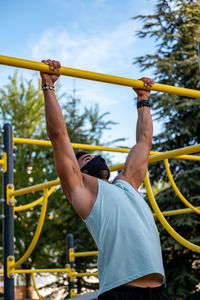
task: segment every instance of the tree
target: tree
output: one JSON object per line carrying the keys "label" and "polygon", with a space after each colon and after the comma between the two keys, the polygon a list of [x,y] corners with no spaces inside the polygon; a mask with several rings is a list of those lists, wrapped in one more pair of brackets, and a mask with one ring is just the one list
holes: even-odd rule
{"label": "tree", "polygon": [[[178,86],[182,86],[186,88],[199,89],[199,82],[200,78],[198,64],[198,60],[197,43],[200,39],[200,1],[184,0],[158,0],[153,14],[136,16],[134,19],[140,19],[143,23],[142,29],[136,34],[140,38],[153,38],[155,42],[155,53],[142,56],[135,58],[134,63],[139,65],[142,71],[148,69],[152,69],[155,76],[155,80],[159,83]],[[154,93],[151,97],[152,103],[154,120],[158,122],[162,122],[162,128],[160,133],[154,137],[153,149],[157,151],[166,151],[195,144],[200,143],[200,99],[191,99],[174,95],[164,94],[160,95]],[[183,299],[199,299],[199,290],[198,286],[200,279],[199,271],[200,267],[199,262],[199,254],[184,248],[171,238],[161,226],[159,225],[168,285],[168,289],[175,299],[179,297]],[[200,168],[198,163],[194,161],[173,160],[170,160],[170,166],[176,182],[183,194],[189,199],[192,204],[196,205],[200,199],[199,192],[199,174]],[[170,223],[181,235],[190,241],[200,245],[200,241],[198,233],[200,226],[198,215],[181,215],[168,218]],[[158,193],[156,198],[161,210],[171,209],[184,208],[180,201],[175,195],[171,187],[168,187]],[[152,182],[164,181],[168,180],[162,163],[155,163],[150,166],[150,173]]]}
{"label": "tree", "polygon": [[[95,248],[93,240],[80,219],[76,214],[60,190],[57,190],[49,199],[46,219],[42,234],[35,249],[27,261],[23,263],[22,268],[27,270],[31,267],[40,268],[54,268],[64,267],[66,262],[66,234],[70,232],[74,233],[75,237],[75,243],[79,250],[84,249],[91,249]],[[0,117],[3,122],[10,121],[16,131],[15,136],[38,139],[46,139],[46,134],[44,112],[43,96],[40,86],[40,79],[38,82],[38,87],[35,87],[31,80],[27,81],[18,78],[18,74],[16,72],[9,80],[8,84],[4,87],[0,89]],[[100,115],[98,106],[83,109],[80,113],[79,106],[81,101],[72,96],[60,95],[59,99],[62,104],[63,111],[70,138],[72,142],[89,144],[100,144],[103,131],[108,129],[115,123],[111,121],[104,121],[104,118],[107,113]],[[54,166],[52,149],[43,147],[18,144],[16,152],[17,156],[15,163],[16,172],[14,179],[15,189],[33,185],[49,180],[53,180],[57,177]],[[15,248],[16,261],[21,257],[29,246],[36,228],[41,208],[38,206],[30,210],[17,213],[17,219],[15,222],[15,235],[16,239]],[[35,200],[42,196],[42,191],[18,197],[18,205],[26,204]],[[58,279],[54,286],[66,286],[63,274],[58,274]],[[84,271],[89,263],[88,259],[77,265],[77,271]],[[26,273],[27,296],[25,297],[30,298],[30,275]],[[81,288],[82,279],[79,283],[79,291]],[[59,86],[57,86],[57,93],[59,96]]]}

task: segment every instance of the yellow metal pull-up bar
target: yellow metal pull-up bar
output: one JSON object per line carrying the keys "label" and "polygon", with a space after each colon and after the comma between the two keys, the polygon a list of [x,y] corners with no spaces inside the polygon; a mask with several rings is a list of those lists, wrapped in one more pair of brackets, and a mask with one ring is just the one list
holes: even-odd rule
{"label": "yellow metal pull-up bar", "polygon": [[[17,67],[45,72],[58,74],[85,79],[103,82],[113,84],[132,87],[137,88],[144,88],[144,84],[143,81],[126,78],[110,75],[88,71],[76,69],[65,67],[61,67],[60,71],[56,72],[49,70],[49,66],[43,63],[33,61],[10,57],[0,55],[0,64]],[[200,91],[172,86],[160,84],[155,84],[151,88],[151,90],[173,94],[188,97],[196,98],[200,98]]]}

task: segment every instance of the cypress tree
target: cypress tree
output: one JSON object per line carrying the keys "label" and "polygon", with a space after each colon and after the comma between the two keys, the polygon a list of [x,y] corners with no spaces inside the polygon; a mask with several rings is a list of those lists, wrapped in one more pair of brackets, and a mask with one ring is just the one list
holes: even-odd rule
{"label": "cypress tree", "polygon": [[[140,38],[153,38],[155,43],[155,49],[153,54],[148,54],[135,58],[134,63],[139,65],[143,72],[147,69],[152,69],[155,77],[154,80],[160,83],[194,89],[199,89],[199,83],[200,77],[198,63],[198,53],[197,46],[200,39],[200,1],[184,0],[158,0],[153,13],[148,15],[140,15],[133,18],[143,21],[142,29],[136,34]],[[158,151],[166,151],[200,143],[200,99],[194,99],[167,94],[160,94],[156,93],[151,96],[152,107],[154,122],[160,122],[160,132],[154,137],[153,150]],[[200,263],[200,255],[185,248],[172,239],[166,231],[159,225],[168,289],[174,299],[199,299]],[[191,161],[172,159],[169,161],[172,174],[178,187],[185,197],[194,205],[199,205],[200,195],[199,197],[200,185],[199,180],[200,166],[198,161]],[[199,231],[200,225],[198,214],[188,214],[168,217],[168,221],[174,229],[185,238],[194,243],[200,245]],[[156,199],[162,211],[181,208],[186,208],[175,194],[170,185],[166,184],[157,191]],[[163,162],[159,162],[149,166],[152,183],[164,182],[168,182]]]}

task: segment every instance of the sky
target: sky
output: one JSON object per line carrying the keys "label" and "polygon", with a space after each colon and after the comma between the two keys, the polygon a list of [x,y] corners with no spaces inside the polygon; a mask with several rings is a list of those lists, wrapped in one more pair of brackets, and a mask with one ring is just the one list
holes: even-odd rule
{"label": "sky", "polygon": [[[142,23],[137,20],[133,20],[132,17],[141,14],[151,14],[157,1],[149,0],[142,0],[138,1],[130,0],[38,0],[31,1],[25,0],[1,0],[0,13],[0,50],[0,55],[8,56],[38,61],[45,59],[52,59],[59,60],[63,66],[130,78],[137,79],[143,76],[154,78],[152,72],[141,73],[138,66],[133,64],[134,58],[154,51],[154,41],[147,39],[140,40],[136,36],[136,31],[142,28]],[[76,96],[81,99],[82,107],[89,107],[98,102],[100,113],[109,112],[108,119],[118,123],[109,131],[104,133],[103,140],[104,144],[112,140],[124,137],[125,141],[117,145],[132,147],[135,143],[135,135],[137,116],[135,93],[131,88],[80,79],[75,80],[69,77],[61,76],[59,80],[63,92],[72,93],[73,87],[77,89]],[[0,65],[0,88],[8,82],[8,76],[14,74],[15,68]],[[28,79],[33,78],[35,71],[18,69],[20,75]],[[125,158],[124,154],[120,155],[114,154],[112,158],[114,163],[122,162]],[[155,132],[160,129],[158,125],[154,124]]]}

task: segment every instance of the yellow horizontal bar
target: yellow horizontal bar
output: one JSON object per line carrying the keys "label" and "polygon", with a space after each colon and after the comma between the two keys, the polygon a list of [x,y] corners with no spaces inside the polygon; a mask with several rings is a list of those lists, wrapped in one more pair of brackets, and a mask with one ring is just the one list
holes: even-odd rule
{"label": "yellow horizontal bar", "polygon": [[[177,159],[190,160],[200,161],[200,156],[194,155],[181,155],[179,156],[173,157]],[[152,151],[151,150],[150,155],[160,154],[164,152],[159,152]]]}
{"label": "yellow horizontal bar", "polygon": [[[166,159],[167,158],[186,159],[190,158],[191,157],[187,155],[187,157],[185,154],[193,153],[198,152],[200,151],[200,144],[195,145],[168,151],[162,153],[154,152],[155,153],[159,153],[157,154],[151,155],[149,158],[149,163],[155,162]],[[110,167],[110,170],[111,172],[121,170],[124,168],[124,163],[120,163],[122,164],[113,165],[115,166]],[[200,160],[198,156],[194,156],[195,161],[196,160]]]}
{"label": "yellow horizontal bar", "polygon": [[130,151],[130,149],[128,148],[118,148],[112,147],[98,146],[83,144],[73,144],[72,142],[72,146],[75,150],[76,149],[91,150],[102,151],[117,152],[124,153],[129,153]]}
{"label": "yellow horizontal bar", "polygon": [[[179,215],[183,214],[194,213],[194,211],[190,208],[186,208],[184,209],[179,209],[167,211],[162,212],[163,216],[168,216]],[[152,216],[157,217],[155,213],[152,214],[154,215]],[[196,208],[196,209],[200,209],[200,206],[199,206],[197,207]]]}
{"label": "yellow horizontal bar", "polygon": [[32,273],[57,273],[62,272],[67,273],[68,269],[66,268],[63,268],[59,269],[28,269],[30,270],[25,269],[19,270],[15,270],[15,273],[19,274]]}
{"label": "yellow horizontal bar", "polygon": [[[15,273],[19,274],[30,273],[28,274],[33,273],[56,273],[63,272],[68,273],[69,268],[62,269],[63,268],[59,269],[33,269],[25,270],[27,269],[19,270],[15,270]],[[73,276],[77,277],[92,276],[98,276],[98,273],[73,273]]]}
{"label": "yellow horizontal bar", "polygon": [[31,139],[23,138],[18,138],[14,137],[13,140],[14,143],[19,144],[26,144],[35,145],[48,146],[52,146],[52,143],[50,141],[44,140]]}
{"label": "yellow horizontal bar", "polygon": [[91,276],[93,276],[98,277],[98,273],[77,273],[73,274],[73,276],[78,277]]}
{"label": "yellow horizontal bar", "polygon": [[195,153],[200,151],[200,144],[195,145],[191,146],[190,146],[173,150],[168,151],[163,153],[153,155],[149,157],[149,163],[150,163],[166,159],[167,158],[174,158],[178,156],[180,156],[186,154]]}
{"label": "yellow horizontal bar", "polygon": [[14,196],[14,197],[22,195],[33,192],[38,191],[42,189],[48,188],[53,186],[58,185],[60,184],[60,180],[58,179],[51,181],[36,185],[24,188],[17,190],[12,193],[10,193],[10,196]]}
{"label": "yellow horizontal bar", "polygon": [[[73,143],[71,144],[74,149],[94,150],[103,151],[117,152],[124,153],[128,153],[130,152],[130,148],[117,148],[113,147],[97,146],[85,144],[81,144]],[[52,146],[51,142],[49,141],[33,139],[17,138],[13,138],[14,143],[24,144],[28,144],[46,146]],[[182,156],[178,156],[175,158],[180,159],[195,160],[200,161],[200,156],[184,155],[180,155]],[[163,153],[161,152],[150,151],[150,155],[161,154]]]}
{"label": "yellow horizontal bar", "polygon": [[89,256],[93,256],[98,255],[98,251],[90,251],[88,252],[80,252],[74,253],[75,258],[76,257]]}
{"label": "yellow horizontal bar", "polygon": [[[97,146],[85,144],[81,144],[73,143],[71,144],[74,149],[94,150],[103,151],[109,151],[116,152],[127,153],[131,150],[128,148],[118,148],[101,146]],[[52,146],[51,142],[49,141],[33,139],[17,138],[13,138],[14,143],[19,144],[27,144],[45,146]]]}
{"label": "yellow horizontal bar", "polygon": [[[74,77],[91,80],[126,86],[138,88],[144,88],[144,85],[143,81],[126,78],[115,76],[99,73],[70,68],[65,67],[61,67],[61,70],[57,72],[51,71],[47,65],[43,63],[27,60],[11,57],[0,55],[0,64],[28,69],[35,70],[42,72],[45,72],[59,74]],[[169,93],[183,96],[188,97],[196,98],[200,98],[200,91],[189,89],[160,84],[155,84],[151,87],[151,90]]]}
{"label": "yellow horizontal bar", "polygon": [[[165,159],[166,158],[174,158],[185,154],[194,153],[200,151],[200,144],[196,145],[190,146],[183,148],[177,149],[166,152],[153,155],[149,157],[149,163],[154,162]],[[60,183],[59,179],[56,180],[52,181],[51,181],[33,186],[17,190],[12,193],[10,193],[10,196],[14,196],[14,197],[28,193],[40,190],[44,188],[48,188],[52,186],[57,185]],[[123,162],[122,164],[120,164],[110,167],[110,170],[111,172],[117,170],[123,169],[124,165]]]}

